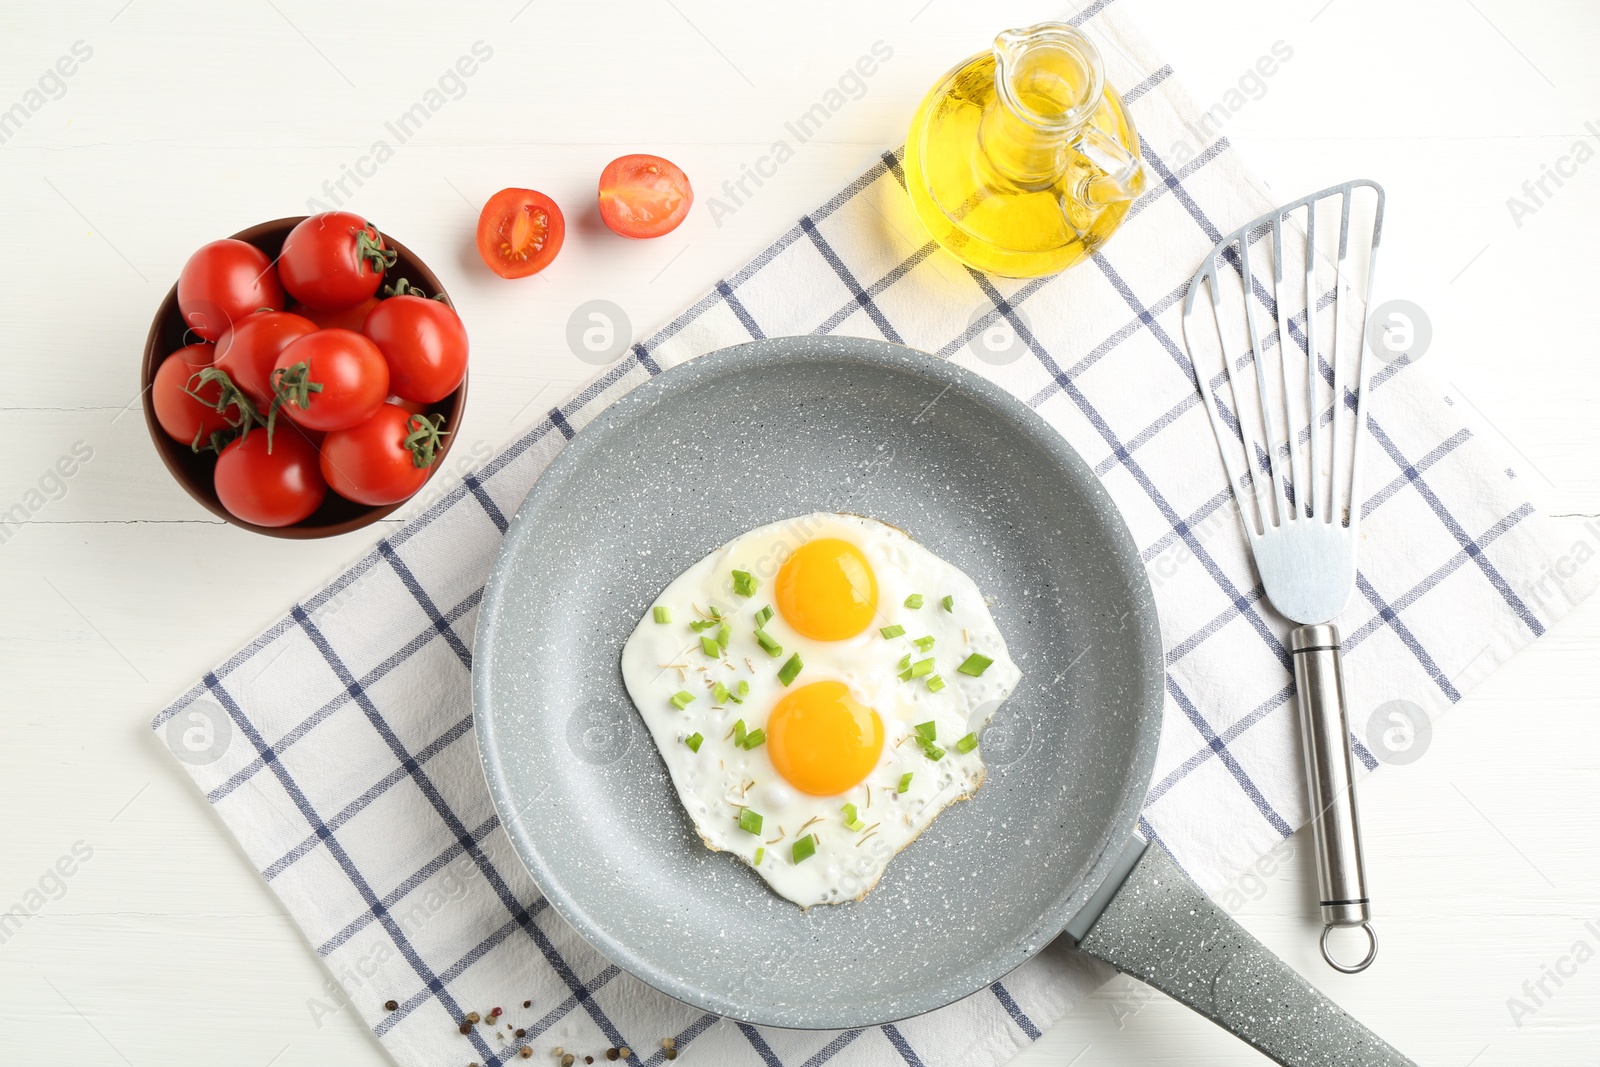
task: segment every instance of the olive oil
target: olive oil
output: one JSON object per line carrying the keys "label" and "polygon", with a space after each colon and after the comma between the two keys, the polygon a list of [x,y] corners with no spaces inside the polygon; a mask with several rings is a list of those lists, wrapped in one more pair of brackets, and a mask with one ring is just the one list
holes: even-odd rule
{"label": "olive oil", "polygon": [[928,94],[914,115],[905,150],[905,178],[914,209],[933,238],[957,259],[982,272],[1014,277],[1031,277],[1059,272],[1095,252],[1119,226],[1144,184],[1137,136],[1116,93],[1104,85],[1099,55],[1078,30],[1062,24],[1043,25],[1000,34],[993,51],[974,56],[947,74]]}

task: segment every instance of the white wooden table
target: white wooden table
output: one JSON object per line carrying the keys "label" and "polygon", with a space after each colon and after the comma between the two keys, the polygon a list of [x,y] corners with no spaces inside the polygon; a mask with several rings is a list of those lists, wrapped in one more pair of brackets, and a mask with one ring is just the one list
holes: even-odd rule
{"label": "white wooden table", "polygon": [[[568,314],[597,296],[622,305],[640,334],[668,317],[896,143],[924,88],[1000,28],[1059,15],[1066,0],[905,0],[766,6],[697,0],[331,6],[298,0],[98,0],[77,5],[9,0],[0,9],[0,107],[28,111],[0,142],[0,434],[0,509],[26,502],[28,524],[0,530],[0,814],[0,911],[32,898],[38,914],[0,941],[0,1060],[138,1064],[385,1064],[273,896],[146,727],[154,710],[393,525],[314,543],[258,538],[211,519],[165,475],[136,406],[138,356],[151,312],[191,250],[211,238],[339,196],[431,260],[473,330],[472,396],[456,455],[484,454],[593,372],[565,344]],[[1535,204],[1523,188],[1583,144],[1600,151],[1600,9],[1584,1],[1122,0],[1142,12],[1152,35],[1200,100],[1224,104],[1226,132],[1285,199],[1357,174],[1381,179],[1392,197],[1383,274],[1389,292],[1424,306],[1436,331],[1428,362],[1514,444],[1545,505],[1577,540],[1600,545],[1596,354],[1600,317],[1600,160],[1564,164]],[[1299,835],[1283,848],[1293,856],[1240,887],[1239,920],[1354,1013],[1425,1064],[1593,1064],[1599,1054],[1600,947],[1600,702],[1594,686],[1600,607],[1591,602],[1441,719],[1426,757],[1375,776],[1361,798],[1384,950],[1370,973],[1342,979],[1316,959],[1309,848]],[[720,226],[701,206],[678,232],[653,243],[610,240],[587,211],[599,167],[623,151],[654,150],[682,164],[707,200],[878,39],[894,51],[866,89]],[[1016,1061],[1018,1065],[1251,1064],[1262,1058],[1165,998],[1118,978]],[[540,188],[572,208],[568,245],[548,275],[509,285],[481,270],[470,237],[481,201],[508,184]],[[362,166],[370,145],[479,40],[494,51],[388,162]],[[1278,40],[1294,51],[1271,78],[1228,93]],[[1546,995],[1519,1020],[1507,1000],[1527,997],[1542,979]],[[71,478],[48,473],[78,448]]]}

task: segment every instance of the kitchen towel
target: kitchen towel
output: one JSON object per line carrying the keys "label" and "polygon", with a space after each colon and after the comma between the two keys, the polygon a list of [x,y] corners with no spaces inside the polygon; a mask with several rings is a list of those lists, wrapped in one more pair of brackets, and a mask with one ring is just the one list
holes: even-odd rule
{"label": "kitchen towel", "polygon": [[[1221,235],[1273,206],[1224,139],[1207,138],[1199,110],[1118,9],[1101,1],[1078,17],[1103,47],[1110,82],[1124,90],[1154,181],[1103,253],[1057,278],[1007,281],[968,272],[927,240],[907,204],[898,155],[887,151],[867,172],[563,404],[161,712],[154,723],[328,966],[338,989],[404,1067],[508,1063],[527,1045],[542,1063],[556,1045],[582,1058],[627,1046],[630,1062],[663,1063],[669,1037],[687,1063],[791,1065],[896,1063],[985,1067],[1006,1061],[1107,975],[1059,943],[989,988],[943,1010],[892,1025],[837,1033],[776,1031],[719,1020],[667,998],[626,975],[587,946],[548,907],[512,851],[489,802],[473,735],[469,678],[476,609],[503,531],[540,471],[597,412],[638,384],[702,353],[756,337],[833,332],[883,338],[952,359],[1001,383],[1058,429],[1101,476],[1144,554],[1158,601],[1167,659],[1166,718],[1155,777],[1139,829],[1214,894],[1307,819],[1283,620],[1264,603],[1181,340],[1178,308],[1191,272]],[[1570,551],[1539,518],[1460,400],[1401,360],[1374,377],[1359,589],[1341,619],[1357,755],[1368,770],[1379,764],[1363,727],[1381,707],[1400,708],[1398,752],[1407,716],[1434,716],[1588,593],[1594,575],[1557,566]]]}

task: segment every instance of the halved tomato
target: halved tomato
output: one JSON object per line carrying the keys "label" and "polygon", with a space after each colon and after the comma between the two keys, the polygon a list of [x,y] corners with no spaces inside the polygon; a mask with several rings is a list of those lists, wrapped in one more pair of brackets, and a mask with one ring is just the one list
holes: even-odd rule
{"label": "halved tomato", "polygon": [[509,188],[496,193],[484,206],[477,226],[476,243],[480,256],[490,269],[503,278],[521,278],[537,273],[549,264],[560,250],[564,237],[564,218],[558,206],[546,195],[533,190]]}
{"label": "halved tomato", "polygon": [[645,154],[630,154],[615,159],[604,168],[599,183],[599,208],[602,219],[609,228],[622,236],[638,239],[659,237],[677,228],[686,217],[693,202],[693,193],[688,178],[680,168],[662,157]]}

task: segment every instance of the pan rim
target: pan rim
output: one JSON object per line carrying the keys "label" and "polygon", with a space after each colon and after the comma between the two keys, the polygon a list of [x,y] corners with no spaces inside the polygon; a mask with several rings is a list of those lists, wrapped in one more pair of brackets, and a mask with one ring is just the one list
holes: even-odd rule
{"label": "pan rim", "polygon": [[[569,442],[537,480],[507,530],[479,607],[472,674],[475,723],[480,759],[495,809],[518,857],[556,913],[601,956],[657,990],[697,1008],[741,1022],[799,1030],[837,1030],[879,1025],[919,1015],[962,999],[1001,979],[1052,942],[1104,880],[1135,829],[1153,771],[1162,715],[1166,668],[1152,590],[1137,546],[1104,486],[1061,434],[1017,398],[980,375],[945,360],[911,348],[871,339],[840,336],[762,339],[728,347],[693,358],[638,385],[599,414]],[[672,391],[691,388],[708,378],[755,369],[779,359],[867,365],[919,376],[964,393],[1050,454],[1062,471],[1094,503],[1117,572],[1130,590],[1133,639],[1139,644],[1139,676],[1128,688],[1141,696],[1133,735],[1131,767],[1113,818],[1106,822],[1099,852],[1087,876],[1074,886],[1063,885],[1025,937],[1013,938],[963,972],[938,981],[896,989],[872,1000],[843,1004],[822,998],[810,1005],[749,1003],[684,979],[601,930],[556,876],[516,811],[498,747],[493,671],[496,630],[513,561],[540,505],[578,475],[612,430],[643,412]],[[789,351],[801,340],[807,345],[803,355]]]}

